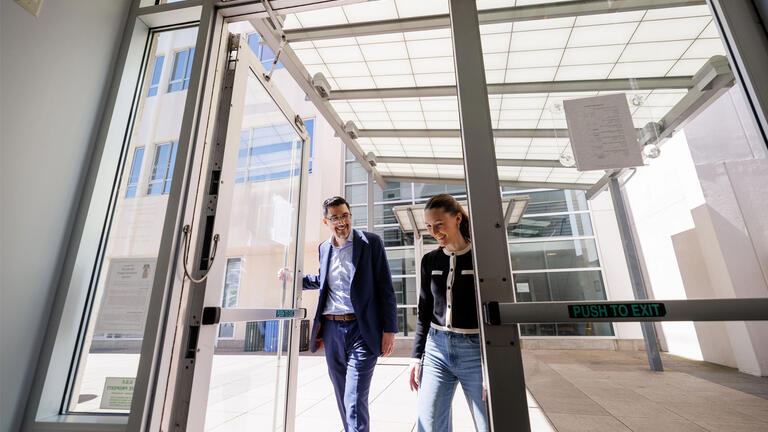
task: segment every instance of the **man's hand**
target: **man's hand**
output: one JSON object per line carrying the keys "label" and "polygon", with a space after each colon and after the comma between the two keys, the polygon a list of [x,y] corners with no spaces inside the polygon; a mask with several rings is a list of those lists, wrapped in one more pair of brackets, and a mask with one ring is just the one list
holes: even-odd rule
{"label": "man's hand", "polygon": [[384,332],[382,336],[382,345],[381,350],[382,352],[381,357],[387,357],[392,353],[394,346],[395,333]]}
{"label": "man's hand", "polygon": [[410,367],[409,382],[411,391],[418,390],[420,382],[421,370],[421,363],[417,361],[413,361]]}
{"label": "man's hand", "polygon": [[278,270],[277,274],[277,278],[279,281],[283,281],[284,279],[288,282],[292,282],[292,275],[289,268],[282,268]]}

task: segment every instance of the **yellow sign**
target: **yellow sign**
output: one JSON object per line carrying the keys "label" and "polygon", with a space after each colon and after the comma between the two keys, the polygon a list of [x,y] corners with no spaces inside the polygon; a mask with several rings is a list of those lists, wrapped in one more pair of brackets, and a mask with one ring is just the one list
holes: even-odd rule
{"label": "yellow sign", "polygon": [[134,391],[135,381],[135,377],[106,377],[100,407],[101,409],[130,410],[132,397]]}

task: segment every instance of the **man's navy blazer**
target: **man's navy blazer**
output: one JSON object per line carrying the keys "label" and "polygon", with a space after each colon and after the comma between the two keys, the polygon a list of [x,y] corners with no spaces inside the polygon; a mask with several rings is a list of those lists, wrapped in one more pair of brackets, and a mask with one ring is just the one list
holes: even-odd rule
{"label": "man's navy blazer", "polygon": [[[353,229],[351,234],[353,238],[353,256],[354,272],[351,280],[350,295],[351,301],[363,339],[369,349],[377,356],[381,355],[382,332],[396,333],[398,329],[396,300],[389,267],[382,240],[377,234]],[[327,278],[330,259],[331,240],[327,240],[319,245],[319,259],[320,265],[319,274],[303,276],[303,289],[320,289],[318,305],[310,340],[311,352],[317,351],[316,341],[321,324],[320,320],[328,297]]]}

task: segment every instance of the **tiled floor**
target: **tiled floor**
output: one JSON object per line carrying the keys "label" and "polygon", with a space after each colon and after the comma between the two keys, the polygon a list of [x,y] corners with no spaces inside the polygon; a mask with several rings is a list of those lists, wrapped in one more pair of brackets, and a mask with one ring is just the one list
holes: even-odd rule
{"label": "tiled floor", "polygon": [[[254,429],[258,425],[271,425],[274,417],[273,390],[267,398],[259,389],[274,383],[278,374],[274,360],[266,356],[223,355],[215,357],[205,430],[213,432],[230,432]],[[408,384],[408,358],[389,358],[381,359],[375,370],[369,399],[372,430],[379,432],[408,432],[414,430],[416,415],[416,393],[410,391]],[[297,392],[296,431],[338,432],[343,430],[331,384],[327,374],[324,357],[309,356],[300,358]],[[453,425],[456,432],[474,431],[471,415],[460,386],[454,398],[453,409]],[[529,411],[534,431],[548,432],[553,430],[534,400],[529,397]]]}
{"label": "tiled floor", "polygon": [[[640,431],[768,431],[768,379],[741,374],[730,368],[663,355],[665,373],[650,372],[643,352],[565,350],[524,350],[526,382],[529,390],[529,410],[533,431]],[[215,355],[205,429],[212,432],[270,430],[276,414],[273,401],[282,396],[275,394],[275,380],[285,378],[285,368],[276,368],[277,362],[270,355]],[[370,397],[372,429],[377,432],[414,430],[416,393],[409,391],[407,379],[407,358],[383,358],[375,371]],[[342,428],[323,356],[301,356],[297,387],[296,432],[340,432]],[[82,395],[100,395],[105,376],[128,376],[135,371],[137,356],[123,354],[90,354],[88,374],[83,381]],[[467,405],[459,387],[454,398],[454,431],[474,431]],[[97,397],[79,405],[80,410],[98,409],[99,401]]]}
{"label": "tiled floor", "polygon": [[[718,431],[768,431],[768,399],[758,396],[768,391],[768,378],[752,377],[724,367],[663,355],[665,370],[662,374],[649,371],[645,353],[605,351],[557,351],[538,350],[523,352],[527,386],[558,432],[599,431]],[[752,394],[734,388],[734,383],[752,390]]]}

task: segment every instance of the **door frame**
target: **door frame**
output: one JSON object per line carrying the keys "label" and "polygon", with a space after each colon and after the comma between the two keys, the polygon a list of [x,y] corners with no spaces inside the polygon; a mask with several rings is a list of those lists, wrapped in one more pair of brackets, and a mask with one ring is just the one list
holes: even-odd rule
{"label": "door frame", "polygon": [[[255,77],[270,97],[301,140],[300,169],[297,177],[290,168],[291,194],[296,193],[296,209],[292,215],[291,232],[294,241],[288,247],[288,258],[293,265],[296,275],[292,282],[293,293],[280,308],[299,309],[301,302],[301,275],[303,271],[304,222],[306,214],[306,195],[310,142],[310,138],[303,123],[270,80],[267,72],[242,35],[230,35],[227,28],[229,21],[219,14],[214,30],[214,38],[221,43],[218,52],[216,81],[213,86],[217,107],[215,120],[209,119],[208,129],[210,133],[206,164],[197,187],[199,206],[195,209],[198,214],[193,223],[195,233],[191,240],[194,246],[191,275],[200,282],[192,281],[180,306],[186,316],[180,319],[174,345],[180,348],[172,355],[176,358],[170,374],[172,379],[167,388],[175,391],[166,393],[167,418],[162,420],[162,424],[185,430],[202,430],[205,420],[216,335],[216,325],[207,325],[203,318],[204,307],[219,307],[222,287],[216,280],[210,289],[204,276],[208,273],[198,269],[220,265],[221,261],[208,260],[212,241],[225,250],[230,220],[226,212],[216,219],[217,212],[231,204],[235,175],[235,166],[226,166],[237,160],[245,99],[251,77]],[[275,419],[275,429],[290,430],[294,417],[296,390],[295,370],[298,359],[298,338],[301,315],[290,319],[289,338],[287,377],[283,391],[276,391],[275,395],[285,395],[285,400],[275,400],[277,414],[282,413],[279,420]],[[277,358],[282,357],[282,349],[277,352]],[[278,380],[277,386],[284,384]]]}

